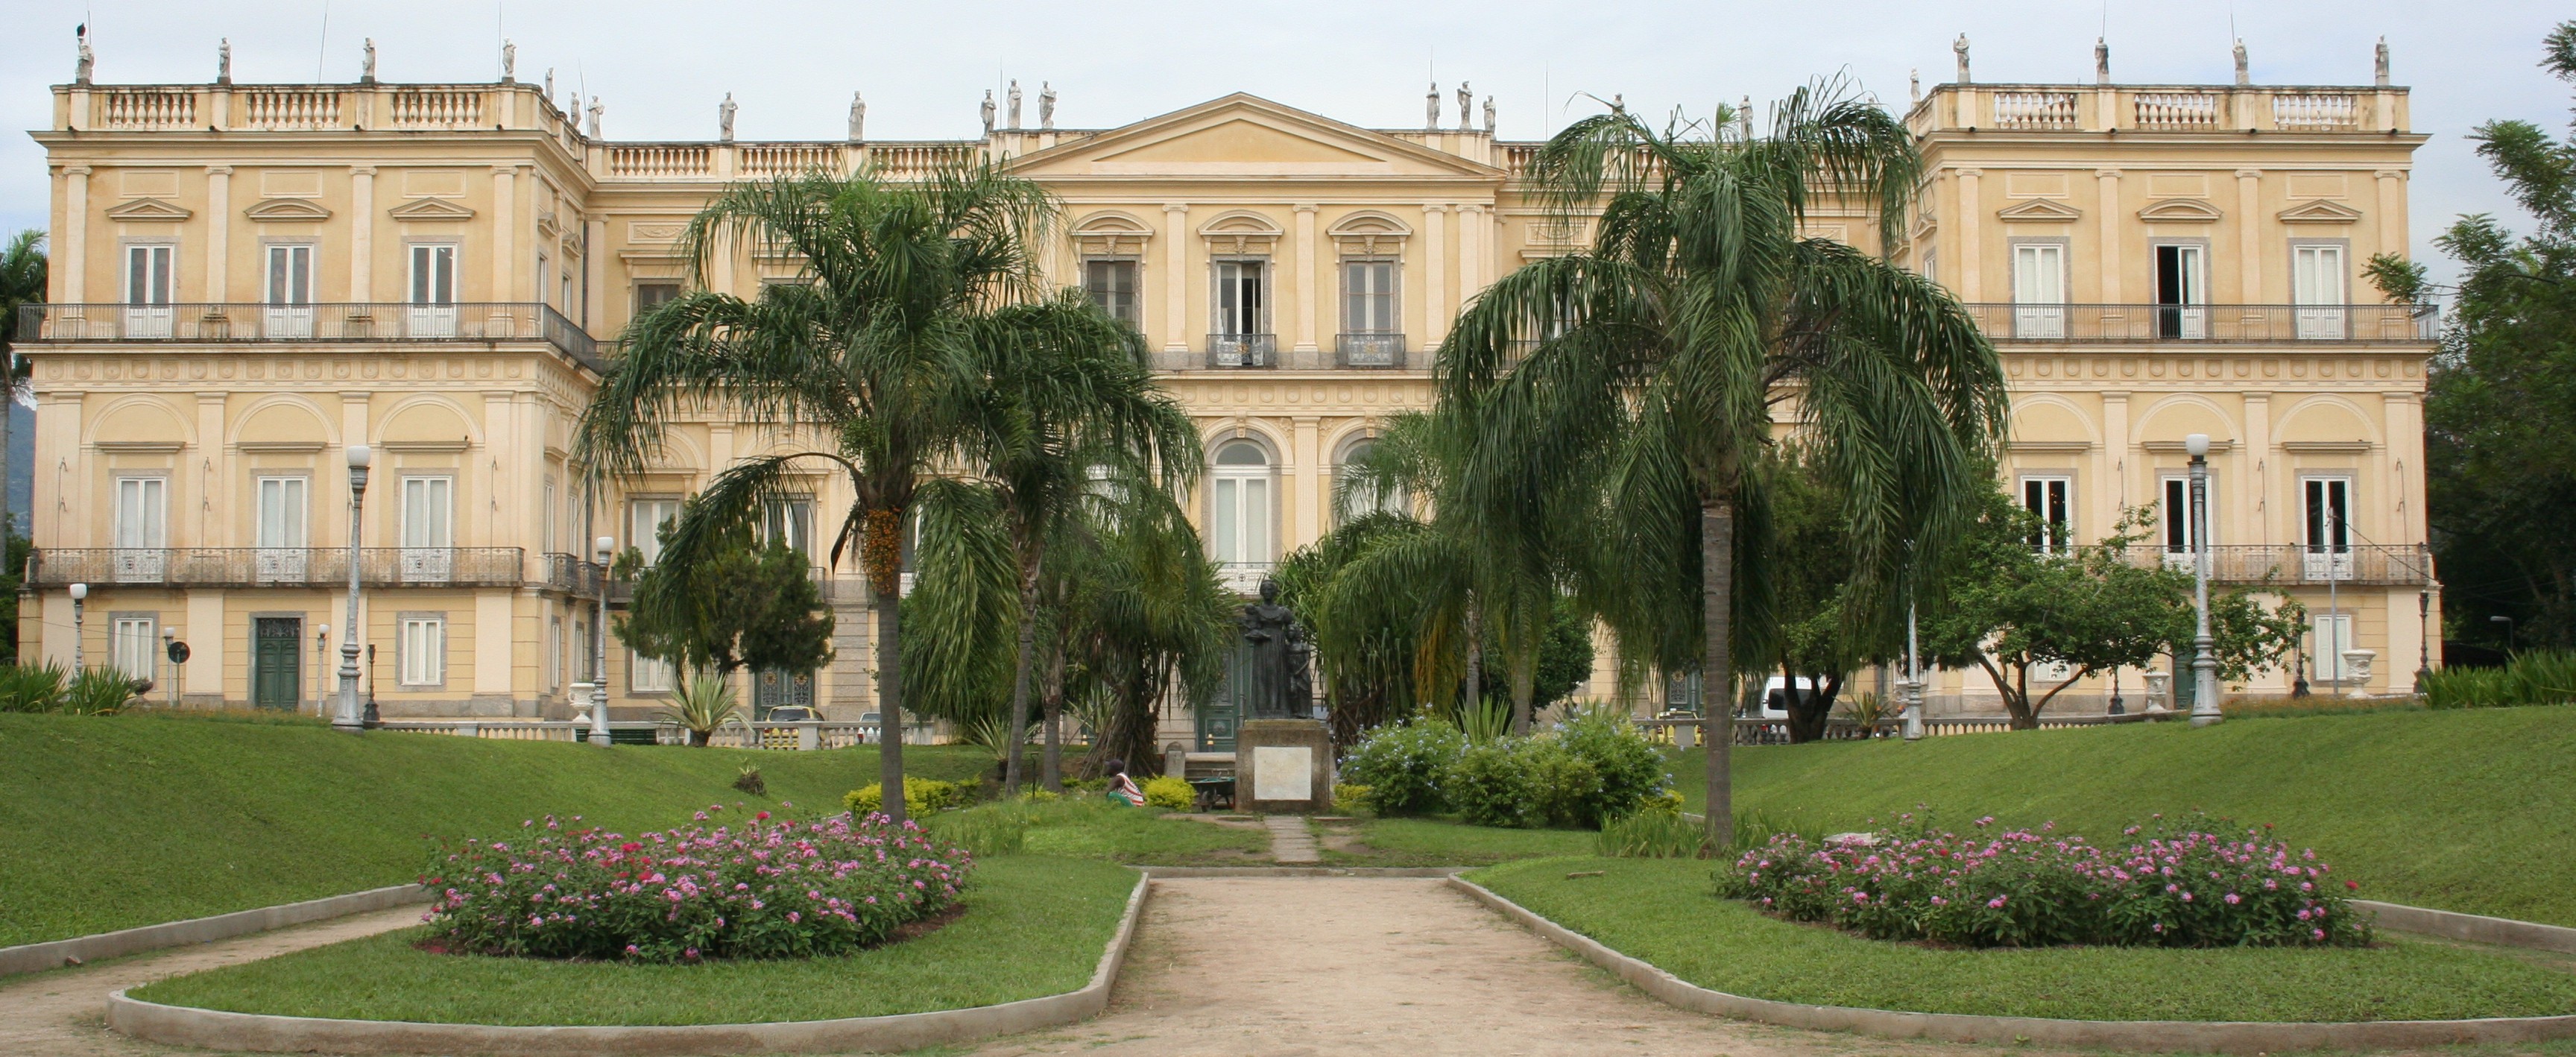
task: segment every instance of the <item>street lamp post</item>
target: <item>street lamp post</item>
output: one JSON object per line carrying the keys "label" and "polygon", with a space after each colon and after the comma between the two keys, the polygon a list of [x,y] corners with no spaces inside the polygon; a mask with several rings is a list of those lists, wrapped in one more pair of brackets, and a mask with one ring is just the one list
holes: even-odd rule
{"label": "street lamp post", "polygon": [[615,547],[615,537],[601,535],[594,540],[594,547],[600,570],[595,629],[596,636],[592,718],[589,740],[593,745],[606,746],[611,740],[608,727],[606,665],[608,569]]}
{"label": "street lamp post", "polygon": [[2193,660],[2194,696],[2190,722],[2195,728],[2214,724],[2224,719],[2218,701],[2217,665],[2209,612],[2208,582],[2210,574],[2207,514],[2207,455],[2211,441],[2207,434],[2194,433],[2184,439],[2189,459],[2190,511],[2195,572],[2196,629]]}
{"label": "street lamp post", "polygon": [[2424,695],[2430,672],[2429,633],[2429,612],[2431,589],[2430,583],[2419,590],[2419,666],[2415,674],[2414,693],[2419,696]]}
{"label": "street lamp post", "polygon": [[74,627],[75,631],[72,650],[73,668],[75,675],[85,671],[85,655],[83,637],[83,626],[85,602],[89,589],[87,583],[74,583],[69,586],[68,592],[73,604]]}
{"label": "street lamp post", "polygon": [[1919,666],[1916,608],[1909,602],[1906,660],[1906,676],[1900,688],[1904,697],[1905,709],[1902,736],[1906,741],[1919,741],[1924,735],[1924,689]]}
{"label": "street lamp post", "polygon": [[167,696],[170,707],[176,708],[179,701],[179,662],[175,648],[179,634],[179,629],[174,627],[163,627],[160,636],[163,642],[163,655],[169,664],[167,679]]}
{"label": "street lamp post", "polygon": [[331,634],[331,626],[325,622],[316,627],[316,666],[313,673],[315,677],[312,687],[316,704],[316,714],[320,716],[325,710],[322,705],[324,698],[328,657],[328,645]]}
{"label": "street lamp post", "polygon": [[359,694],[360,679],[358,634],[361,581],[361,537],[363,497],[368,479],[372,453],[367,445],[353,444],[346,449],[346,459],[350,483],[346,621],[340,650],[342,661],[339,671],[339,699],[333,721],[334,730],[357,734],[365,729]]}

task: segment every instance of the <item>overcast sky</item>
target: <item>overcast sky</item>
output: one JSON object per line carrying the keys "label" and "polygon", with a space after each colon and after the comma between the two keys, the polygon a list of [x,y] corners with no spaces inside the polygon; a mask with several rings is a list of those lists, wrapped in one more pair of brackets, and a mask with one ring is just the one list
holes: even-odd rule
{"label": "overcast sky", "polygon": [[[1426,83],[1436,76],[1446,101],[1462,79],[1495,98],[1504,138],[1540,138],[1615,92],[1647,115],[1747,96],[1764,101],[1815,75],[1844,71],[1901,107],[1910,68],[1930,83],[1951,76],[1951,38],[1968,33],[1978,80],[2090,82],[2093,38],[2107,32],[2116,81],[2226,83],[2231,25],[2246,42],[2258,84],[2369,84],[2373,40],[2389,39],[2397,84],[2413,87],[2413,129],[2435,137],[2418,154],[2412,201],[2416,253],[2457,213],[2513,211],[2463,137],[2482,120],[2512,116],[2564,131],[2571,93],[2536,67],[2540,39],[2570,8],[2528,0],[2085,3],[1975,2],[1477,2],[988,3],[971,0],[700,4],[639,0],[575,5],[517,0],[0,1],[0,123],[25,131],[49,123],[48,85],[72,78],[74,24],[89,19],[101,83],[211,81],[218,38],[231,38],[237,81],[355,81],[363,38],[375,39],[385,81],[495,80],[501,38],[517,42],[519,78],[538,82],[553,67],[561,93],[579,85],[604,99],[609,139],[713,138],[720,98],[735,95],[740,139],[837,139],[852,89],[867,93],[871,139],[973,137],[981,93],[1011,77],[1023,82],[1032,126],[1039,82],[1053,82],[1062,127],[1112,127],[1240,90],[1368,127],[1418,126]],[[0,230],[42,225],[48,192],[41,149],[23,136],[0,137]]]}

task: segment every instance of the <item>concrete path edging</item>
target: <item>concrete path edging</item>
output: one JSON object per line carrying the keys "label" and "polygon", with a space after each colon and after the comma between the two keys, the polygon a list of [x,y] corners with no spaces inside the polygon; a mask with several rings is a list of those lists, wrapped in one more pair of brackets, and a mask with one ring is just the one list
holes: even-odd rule
{"label": "concrete path edging", "polygon": [[2367,900],[2354,899],[2351,906],[2377,913],[2377,924],[2386,928],[2466,941],[2576,954],[2576,928]]}
{"label": "concrete path edging", "polygon": [[429,901],[432,893],[418,884],[405,884],[322,898],[46,942],[0,948],[0,976],[21,974],[140,952],[225,939],[261,931]]}
{"label": "concrete path edging", "polygon": [[1299,877],[1412,878],[1435,878],[1448,877],[1476,867],[1468,866],[1402,867],[1260,866],[1229,866],[1207,867],[1141,865],[1136,867],[1151,876],[1161,878],[1262,878]]}
{"label": "concrete path edging", "polygon": [[2011,1043],[2166,1052],[2274,1053],[2291,1050],[2410,1048],[2463,1043],[2516,1043],[2576,1037],[2576,1016],[2497,1018],[2462,1020],[2298,1023],[2167,1021],[2102,1021],[1911,1012],[1803,1004],[1746,997],[1698,987],[1644,961],[1623,954],[1545,918],[1475,883],[1454,876],[1449,883],[1465,894],[1614,974],[1667,1004],[1700,1013],[1797,1028],[1958,1042]]}
{"label": "concrete path edging", "polygon": [[1139,875],[1119,925],[1087,985],[1074,991],[988,1006],[920,1013],[810,1021],[707,1025],[637,1026],[506,1026],[311,1018],[241,1013],[165,1005],[132,999],[122,989],[109,996],[107,1026],[128,1036],[153,1042],[221,1050],[292,1053],[317,1052],[372,1055],[473,1053],[501,1057],[571,1057],[575,1055],[615,1055],[619,1057],[712,1057],[716,1055],[909,1050],[1072,1023],[1102,1013],[1135,933],[1150,886],[1150,877]]}

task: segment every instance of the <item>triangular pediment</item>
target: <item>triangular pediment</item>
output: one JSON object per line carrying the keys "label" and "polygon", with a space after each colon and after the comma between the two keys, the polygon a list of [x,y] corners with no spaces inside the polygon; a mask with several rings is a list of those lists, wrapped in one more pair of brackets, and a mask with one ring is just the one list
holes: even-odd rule
{"label": "triangular pediment", "polygon": [[2361,215],[2359,210],[2332,201],[2316,200],[2293,206],[2278,213],[2277,217],[2284,222],[2301,223],[2354,223]]}
{"label": "triangular pediment", "polygon": [[458,221],[468,219],[474,215],[474,211],[467,207],[449,200],[438,198],[423,198],[388,210],[388,215],[396,219],[414,221]]}
{"label": "triangular pediment", "polygon": [[2065,204],[2048,199],[2034,199],[1998,211],[1997,216],[2006,221],[2039,222],[2068,222],[2080,218],[2081,211]]}
{"label": "triangular pediment", "polygon": [[105,210],[104,214],[108,218],[125,221],[178,221],[187,219],[192,215],[192,211],[161,199],[151,198],[142,198]]}
{"label": "triangular pediment", "polygon": [[274,199],[258,203],[244,210],[244,216],[256,221],[318,221],[326,219],[331,215],[330,210],[314,202],[303,199]]}
{"label": "triangular pediment", "polygon": [[1354,126],[1243,93],[1235,94],[1021,157],[1012,164],[1018,172],[1034,177],[1101,175],[1199,177],[1359,176],[1500,178],[1500,170],[1382,133]]}
{"label": "triangular pediment", "polygon": [[2170,222],[2211,222],[2220,219],[2222,215],[2218,209],[2206,202],[2192,199],[2169,199],[2150,204],[2139,211],[2139,216],[2144,220]]}

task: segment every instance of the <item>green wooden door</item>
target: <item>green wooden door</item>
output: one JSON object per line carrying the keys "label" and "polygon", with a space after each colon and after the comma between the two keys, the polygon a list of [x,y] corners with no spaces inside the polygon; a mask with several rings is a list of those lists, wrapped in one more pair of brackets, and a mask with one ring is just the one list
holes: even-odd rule
{"label": "green wooden door", "polygon": [[300,618],[254,618],[252,669],[252,700],[256,707],[293,710],[299,706],[301,694]]}
{"label": "green wooden door", "polygon": [[1197,752],[1233,752],[1236,746],[1237,725],[1240,717],[1240,703],[1248,694],[1250,649],[1239,642],[1229,655],[1224,689],[1194,710]]}

